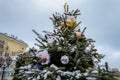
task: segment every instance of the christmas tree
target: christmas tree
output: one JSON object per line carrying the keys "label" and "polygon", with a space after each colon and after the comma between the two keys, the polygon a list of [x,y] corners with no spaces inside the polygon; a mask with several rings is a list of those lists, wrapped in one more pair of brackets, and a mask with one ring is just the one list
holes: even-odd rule
{"label": "christmas tree", "polygon": [[54,28],[53,32],[43,31],[46,34],[43,36],[39,34],[39,33],[34,30],[32,31],[37,35],[38,39],[37,37],[36,39],[38,43],[34,44],[40,48],[37,50],[34,48],[33,48],[28,51],[21,54],[17,57],[16,66],[14,76],[14,80],[117,80],[116,75],[115,73],[110,70],[107,63],[105,63],[105,68],[101,68],[99,64],[99,63],[104,56],[104,55],[97,53],[97,49],[95,49],[94,43],[95,41],[86,37],[84,34],[86,27],[84,29],[80,29],[79,27],[81,22],[78,22],[77,19],[78,15],[80,15],[80,10],[76,9],[76,10],[69,11],[69,7],[65,2],[64,7],[64,13],[62,14],[56,13],[52,15],[54,16],[49,18],[52,20],[54,27]]}

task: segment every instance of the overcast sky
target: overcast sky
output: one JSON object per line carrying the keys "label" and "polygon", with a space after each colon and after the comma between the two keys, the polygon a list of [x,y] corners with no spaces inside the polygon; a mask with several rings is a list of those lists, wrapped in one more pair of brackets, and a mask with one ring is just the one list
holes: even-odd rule
{"label": "overcast sky", "polygon": [[12,34],[18,36],[19,39],[21,39],[27,43],[31,46],[37,41],[33,40],[37,37],[36,36],[32,31],[32,29],[34,29],[40,33],[42,34],[43,29],[44,30],[51,31],[53,30],[53,26],[51,21],[49,19],[52,15],[52,13],[57,12],[62,13],[64,3],[66,2],[70,5],[70,9],[80,9],[82,15],[78,17],[78,22],[79,20],[82,22],[80,26],[83,27],[81,28],[87,27],[87,29],[85,33],[87,37],[93,38],[96,42],[95,45],[99,52],[106,55],[106,56],[103,60],[103,62],[107,61],[110,65],[110,67],[120,68],[120,44],[120,0],[0,0],[0,32],[5,33]]}

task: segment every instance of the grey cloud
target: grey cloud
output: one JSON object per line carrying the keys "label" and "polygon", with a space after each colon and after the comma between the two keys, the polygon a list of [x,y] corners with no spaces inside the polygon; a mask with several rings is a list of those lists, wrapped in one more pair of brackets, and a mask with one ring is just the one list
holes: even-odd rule
{"label": "grey cloud", "polygon": [[105,1],[101,0],[102,1],[92,0],[93,1],[88,1],[88,6],[84,7],[86,8],[85,12],[84,9],[82,10],[83,12],[81,16],[82,16],[83,20],[82,19],[83,23],[84,24],[88,27],[88,31],[87,29],[88,32],[85,32],[89,35],[94,37],[93,38],[99,43],[102,44],[111,45],[109,46],[114,46],[114,48],[116,48],[120,49],[120,40],[119,42],[120,36],[119,38],[120,31],[119,33],[120,27],[120,7],[119,9],[120,5],[119,6],[120,2],[120,1],[114,0],[109,0]]}

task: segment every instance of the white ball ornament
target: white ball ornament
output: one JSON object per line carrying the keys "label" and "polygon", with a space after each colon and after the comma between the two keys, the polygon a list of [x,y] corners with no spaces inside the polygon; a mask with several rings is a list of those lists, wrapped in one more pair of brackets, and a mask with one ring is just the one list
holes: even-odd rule
{"label": "white ball ornament", "polygon": [[45,49],[45,50],[40,52],[35,55],[38,57],[40,57],[41,61],[41,64],[44,65],[49,63],[50,61],[50,56],[47,49]]}
{"label": "white ball ornament", "polygon": [[61,63],[64,64],[68,64],[69,62],[69,57],[65,55],[61,57]]}

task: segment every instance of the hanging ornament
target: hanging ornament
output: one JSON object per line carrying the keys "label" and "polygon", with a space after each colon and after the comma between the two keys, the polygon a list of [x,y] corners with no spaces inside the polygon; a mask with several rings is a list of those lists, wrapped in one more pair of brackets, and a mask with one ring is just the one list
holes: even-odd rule
{"label": "hanging ornament", "polygon": [[41,59],[41,63],[43,64],[47,64],[47,56],[42,56]]}
{"label": "hanging ornament", "polygon": [[76,32],[76,38],[79,39],[82,37],[81,33],[80,32]]}
{"label": "hanging ornament", "polygon": [[64,22],[61,22],[60,24],[60,28],[64,27],[65,26]]}
{"label": "hanging ornament", "polygon": [[37,54],[35,55],[41,58],[40,59],[42,65],[47,64],[50,62],[50,57],[47,50],[43,50],[45,51],[40,52]]}
{"label": "hanging ornament", "polygon": [[29,64],[27,63],[29,62],[25,61],[25,65]]}
{"label": "hanging ornament", "polygon": [[[75,28],[77,24],[76,20],[74,16],[68,16],[68,18],[66,20],[66,26],[69,27]],[[60,23],[60,28],[65,27],[65,23],[63,22]]]}
{"label": "hanging ornament", "polygon": [[42,66],[40,64],[36,64],[37,69],[40,70],[42,69]]}
{"label": "hanging ornament", "polygon": [[68,16],[67,21],[66,19],[66,23],[67,27],[74,27],[72,28],[76,27],[77,23],[75,17],[73,16]]}
{"label": "hanging ornament", "polygon": [[68,64],[69,62],[69,57],[65,55],[61,57],[61,63],[64,64]]}
{"label": "hanging ornament", "polygon": [[41,57],[41,63],[42,65],[47,64],[50,62],[50,57],[47,50],[45,50]]}

